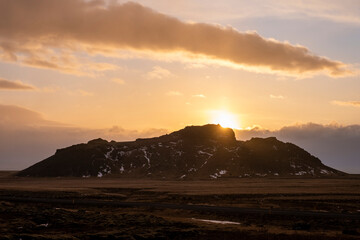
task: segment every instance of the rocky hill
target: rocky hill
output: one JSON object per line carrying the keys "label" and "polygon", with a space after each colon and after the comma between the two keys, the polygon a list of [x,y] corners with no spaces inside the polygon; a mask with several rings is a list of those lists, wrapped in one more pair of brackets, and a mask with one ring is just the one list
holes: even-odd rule
{"label": "rocky hill", "polygon": [[267,138],[253,138],[248,141],[236,141],[234,131],[229,128],[223,128],[219,125],[210,124],[202,126],[189,126],[181,130],[155,138],[141,139],[131,142],[111,142],[101,139],[90,140],[87,144],[80,144],[57,150],[54,155],[18,173],[19,176],[53,177],[62,176],[91,177],[102,177],[108,175],[130,177],[150,177],[170,179],[211,179],[230,177],[246,177],[255,176],[259,177],[272,176],[331,176],[342,175],[345,174],[322,164],[320,160],[294,144],[282,142],[273,137]]}

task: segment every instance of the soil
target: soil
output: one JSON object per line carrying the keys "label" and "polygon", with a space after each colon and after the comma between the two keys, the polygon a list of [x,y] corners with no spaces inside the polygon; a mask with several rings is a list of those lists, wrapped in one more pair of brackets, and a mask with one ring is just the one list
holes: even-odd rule
{"label": "soil", "polygon": [[360,239],[360,178],[356,176],[341,178],[316,179],[308,178],[269,178],[223,179],[211,181],[168,181],[144,179],[98,178],[21,178],[2,172],[0,176],[0,239],[246,239],[250,240],[255,239]]}

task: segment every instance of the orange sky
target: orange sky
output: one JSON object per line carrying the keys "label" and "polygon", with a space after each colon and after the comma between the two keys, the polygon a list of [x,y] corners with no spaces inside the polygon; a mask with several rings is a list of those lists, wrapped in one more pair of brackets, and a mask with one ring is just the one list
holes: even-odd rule
{"label": "orange sky", "polygon": [[[48,120],[79,127],[92,128],[104,128],[119,126],[128,129],[165,128],[174,130],[190,124],[206,124],[222,117],[213,114],[225,112],[234,119],[233,127],[245,128],[257,125],[274,130],[290,124],[313,122],[324,124],[335,122],[346,125],[360,123],[359,102],[359,58],[355,50],[360,50],[357,42],[352,43],[354,51],[333,51],[341,47],[342,35],[359,37],[359,19],[349,1],[341,9],[335,0],[326,8],[317,1],[305,6],[297,2],[289,5],[278,1],[255,4],[228,1],[228,5],[219,3],[207,5],[209,13],[196,13],[195,9],[204,8],[201,1],[176,3],[177,11],[164,1],[117,2],[68,0],[58,1],[38,0],[26,1],[3,0],[0,4],[0,104],[22,107],[38,113]],[[325,30],[330,28],[336,39],[323,42],[329,35]],[[297,33],[289,32],[284,22],[297,29]],[[255,12],[252,16],[246,15],[244,8]],[[279,10],[270,14],[265,6]],[[327,15],[338,8],[337,14],[332,17]],[[238,14],[230,8],[231,2],[238,10]],[[307,16],[298,17],[307,10]],[[313,21],[313,27],[307,25]],[[218,8],[218,15],[213,13]]]}
{"label": "orange sky", "polygon": [[[288,128],[306,129],[310,126],[309,134],[319,129],[338,133],[346,131],[342,136],[357,137],[358,131],[348,130],[360,124],[360,80],[359,76],[360,58],[360,2],[356,0],[266,1],[240,1],[230,0],[209,2],[204,0],[187,1],[137,0],[130,2],[123,0],[113,1],[51,0],[1,0],[0,5],[0,144],[0,166],[19,166],[16,146],[23,142],[23,152],[33,160],[48,156],[54,149],[97,137],[119,140],[131,140],[137,137],[155,136],[191,125],[218,123],[239,129],[271,130],[274,134]],[[39,136],[36,141],[31,136]]]}

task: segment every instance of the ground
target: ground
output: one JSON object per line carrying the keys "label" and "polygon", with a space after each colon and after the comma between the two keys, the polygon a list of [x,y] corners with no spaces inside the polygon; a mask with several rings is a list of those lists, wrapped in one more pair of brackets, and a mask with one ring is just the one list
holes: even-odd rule
{"label": "ground", "polygon": [[360,177],[354,176],[339,178],[258,178],[224,179],[197,181],[175,181],[148,179],[130,179],[106,177],[102,178],[24,178],[14,177],[8,172],[1,172],[0,177],[0,239],[208,239],[287,239],[360,239]]}

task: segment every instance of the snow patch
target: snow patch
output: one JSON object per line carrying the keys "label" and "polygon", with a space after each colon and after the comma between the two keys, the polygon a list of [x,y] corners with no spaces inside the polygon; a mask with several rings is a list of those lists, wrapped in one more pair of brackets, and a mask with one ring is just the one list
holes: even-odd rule
{"label": "snow patch", "polygon": [[300,171],[296,173],[295,174],[295,175],[300,176],[308,174],[306,171]]}
{"label": "snow patch", "polygon": [[290,162],[290,167],[295,169],[300,168],[302,168],[302,166],[299,166],[294,163],[295,162]]}
{"label": "snow patch", "polygon": [[204,154],[210,156],[210,157],[214,155],[213,154],[199,150],[198,153],[200,154]]}
{"label": "snow patch", "polygon": [[264,177],[268,175],[267,174],[255,173],[256,176]]}
{"label": "snow patch", "polygon": [[126,156],[130,156],[132,153],[137,151],[137,149],[133,149],[133,150],[126,151],[125,154]]}
{"label": "snow patch", "polygon": [[143,151],[145,159],[146,159],[148,163],[148,167],[150,168],[151,167],[150,158],[148,157],[146,149],[148,148],[144,147],[143,148],[139,149]]}
{"label": "snow patch", "polygon": [[176,151],[177,155],[181,156],[183,153],[183,151]]}
{"label": "snow patch", "polygon": [[111,147],[109,151],[103,155],[106,157],[104,158],[108,159],[113,160],[111,157],[112,152],[115,150],[114,147]]}
{"label": "snow patch", "polygon": [[320,172],[322,174],[331,174],[331,172],[325,169],[321,169]]}
{"label": "snow patch", "polygon": [[208,160],[207,160],[199,167],[201,168],[205,165],[207,164]]}
{"label": "snow patch", "polygon": [[107,174],[110,174],[111,173],[111,169],[110,166],[106,165],[107,166],[103,167],[103,172]]}
{"label": "snow patch", "polygon": [[220,170],[220,171],[215,173],[211,175],[209,175],[210,177],[215,179],[218,178],[227,173],[227,170]]}
{"label": "snow patch", "polygon": [[49,223],[45,223],[47,224],[41,224],[37,226],[41,227],[48,227]]}

